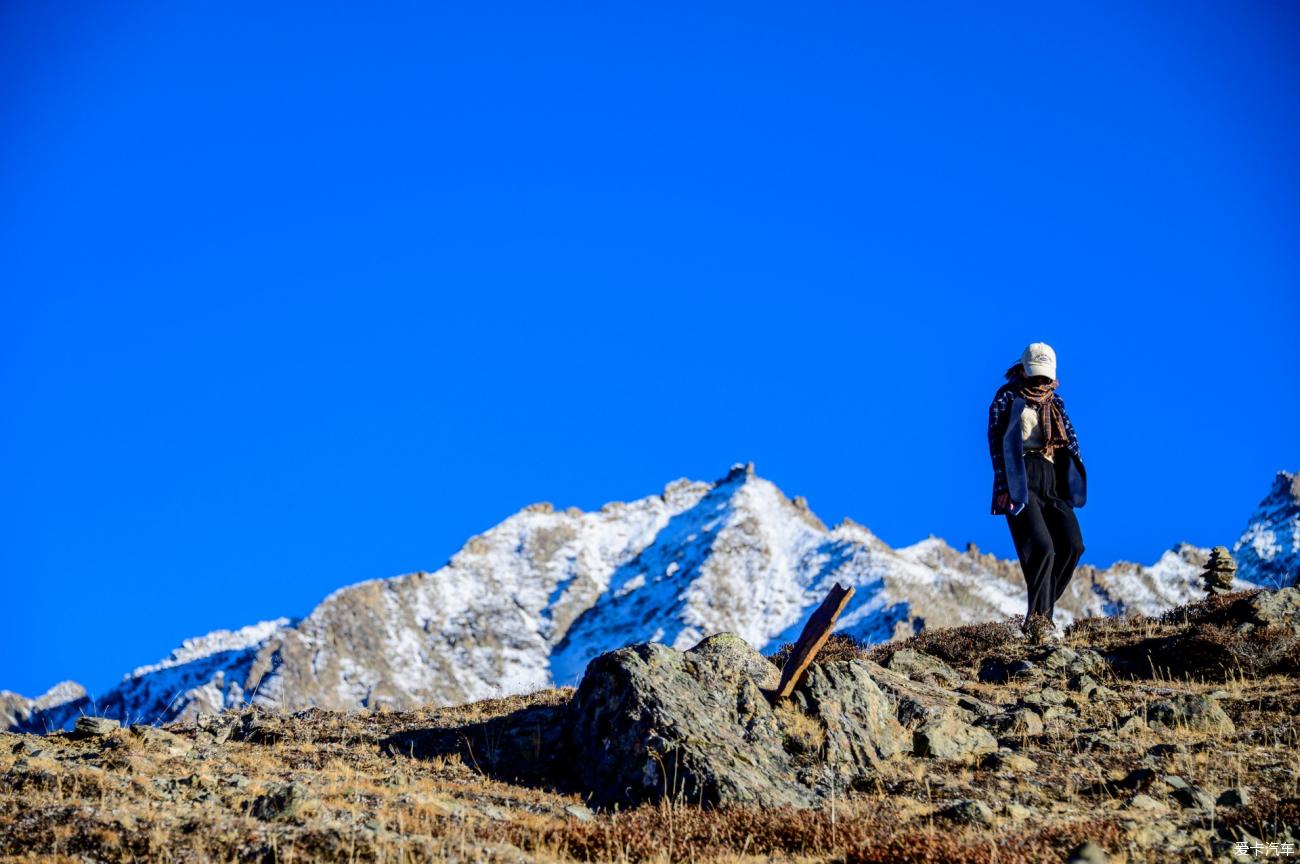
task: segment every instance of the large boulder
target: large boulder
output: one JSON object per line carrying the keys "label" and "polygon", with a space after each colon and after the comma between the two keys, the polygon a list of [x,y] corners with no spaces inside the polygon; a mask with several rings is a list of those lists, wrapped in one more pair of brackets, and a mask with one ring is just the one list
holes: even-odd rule
{"label": "large boulder", "polygon": [[1154,703],[1147,708],[1147,722],[1173,729],[1186,729],[1190,731],[1229,734],[1235,732],[1235,724],[1214,698],[1191,694],[1185,694]]}
{"label": "large boulder", "polygon": [[902,724],[910,729],[937,717],[952,715],[968,721],[974,717],[990,715],[998,712],[996,707],[967,694],[947,689],[937,685],[914,680],[903,674],[880,666],[870,661],[858,661],[863,665],[875,684],[882,690],[894,708],[896,717]]}
{"label": "large boulder", "polygon": [[986,729],[968,724],[953,716],[945,716],[926,722],[912,734],[914,755],[943,759],[957,759],[967,756],[995,752],[999,747],[995,737]]}
{"label": "large boulder", "polygon": [[[708,638],[684,653],[657,643],[628,646],[593,659],[570,706],[569,741],[580,788],[596,806],[625,806],[665,798],[708,806],[725,803],[814,806],[831,787],[822,788],[826,767],[849,780],[870,776],[882,761],[904,750],[909,738],[893,715],[893,708],[859,660],[814,666],[791,699],[776,709],[765,692],[775,687],[779,676],[775,667],[736,635],[722,634]],[[808,753],[806,727],[818,728],[821,746]],[[810,757],[822,764],[809,766]]]}
{"label": "large boulder", "polygon": [[937,658],[908,648],[900,648],[893,653],[885,665],[888,669],[906,676],[915,681],[952,688],[962,684],[962,677],[950,667]]}
{"label": "large boulder", "polygon": [[849,661],[812,666],[794,696],[795,704],[824,727],[827,759],[837,773],[851,780],[878,770],[880,759],[893,757],[910,749],[910,737],[895,716],[893,706],[875,682],[863,662]]}
{"label": "large boulder", "polygon": [[1265,590],[1252,595],[1240,603],[1239,616],[1249,623],[1274,627],[1289,627],[1300,629],[1300,589],[1293,587],[1286,587],[1275,591]]}

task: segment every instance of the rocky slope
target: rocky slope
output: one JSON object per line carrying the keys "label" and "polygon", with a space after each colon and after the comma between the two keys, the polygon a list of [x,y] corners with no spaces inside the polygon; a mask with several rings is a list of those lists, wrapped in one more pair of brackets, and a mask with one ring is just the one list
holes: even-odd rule
{"label": "rocky slope", "polygon": [[423,707],[408,712],[233,709],[158,727],[83,716],[72,733],[0,735],[0,859],[125,861],[664,861],[890,862],[1234,862],[1294,855],[1300,836],[1295,680],[1300,674],[1300,589],[1226,594],[1160,616],[1083,619],[1059,643],[1031,644],[1005,621],[937,629],[871,648],[834,636],[791,698],[773,703],[761,692],[777,680],[777,663],[732,634],[715,635],[683,652],[652,642],[604,654],[586,670],[580,686],[442,709]]}
{"label": "rocky slope", "polygon": [[[302,620],[279,619],[188,641],[163,662],[139,668],[97,699],[67,688],[36,700],[0,693],[8,728],[41,731],[67,727],[80,713],[95,712],[130,722],[159,722],[251,703],[263,707],[348,709],[453,704],[576,683],[590,658],[626,644],[652,640],[685,649],[709,634],[728,630],[766,651],[794,638],[808,612],[836,580],[858,590],[840,620],[840,630],[872,643],[930,628],[1006,618],[1024,611],[1019,566],[971,548],[959,552],[936,537],[896,550],[852,520],[827,528],[800,498],[790,499],[746,465],[714,483],[676,480],[657,495],[588,512],[534,504],[468,542],[442,569],[359,583],[334,592]],[[1150,566],[1122,563],[1103,570],[1082,566],[1058,608],[1060,619],[1128,612],[1155,613],[1201,595],[1196,577],[1209,552],[1180,544]],[[1241,581],[1292,582],[1300,562],[1295,529],[1299,506],[1296,475],[1281,474],[1238,544]]]}

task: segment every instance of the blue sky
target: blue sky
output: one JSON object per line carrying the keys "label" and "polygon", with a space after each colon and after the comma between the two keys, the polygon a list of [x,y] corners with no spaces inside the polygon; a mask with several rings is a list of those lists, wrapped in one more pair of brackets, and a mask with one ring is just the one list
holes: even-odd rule
{"label": "blue sky", "polygon": [[653,493],[678,476],[712,480],[743,460],[833,523],[849,515],[897,546],[934,534],[1011,556],[1006,523],[987,514],[990,480],[984,432],[988,399],[1025,342],[1050,341],[1090,473],[1085,562],[1151,561],[1174,542],[1230,543],[1279,469],[1300,469],[1296,331],[1300,319],[1299,6],[1281,3],[939,4],[197,4],[6,4],[0,22],[0,566],[8,609],[0,636],[0,686],[32,695],[69,676],[97,690],[195,634],[308,610],[329,591],[354,581],[440,566],[466,539],[535,500],[587,508]]}

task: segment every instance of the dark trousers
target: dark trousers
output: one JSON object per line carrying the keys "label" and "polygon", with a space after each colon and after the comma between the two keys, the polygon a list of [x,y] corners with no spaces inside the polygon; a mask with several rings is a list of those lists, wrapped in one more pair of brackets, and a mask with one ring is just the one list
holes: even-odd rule
{"label": "dark trousers", "polygon": [[[1039,453],[1029,451],[1024,458],[1028,484],[1028,501],[1020,513],[1007,518],[1028,591],[1027,617],[1035,613],[1051,618],[1057,601],[1063,593],[1071,578],[1084,548],[1079,525],[1072,507],[1056,496],[1057,478],[1054,464]],[[1056,458],[1071,458],[1063,453]]]}

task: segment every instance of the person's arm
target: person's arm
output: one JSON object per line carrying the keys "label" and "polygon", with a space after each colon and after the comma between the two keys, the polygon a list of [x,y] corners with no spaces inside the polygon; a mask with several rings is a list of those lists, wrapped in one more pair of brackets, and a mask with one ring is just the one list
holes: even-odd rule
{"label": "person's arm", "polygon": [[1006,476],[1002,444],[1006,423],[1006,402],[999,397],[994,399],[989,408],[988,439],[990,455],[994,473],[993,505],[992,510],[994,514],[1012,509]]}

